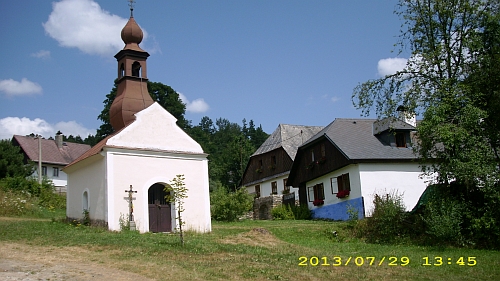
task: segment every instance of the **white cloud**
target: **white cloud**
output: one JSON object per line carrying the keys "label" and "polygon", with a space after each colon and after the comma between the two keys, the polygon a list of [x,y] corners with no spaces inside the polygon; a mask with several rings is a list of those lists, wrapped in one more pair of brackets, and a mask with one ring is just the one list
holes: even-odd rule
{"label": "white cloud", "polygon": [[59,122],[56,124],[51,124],[40,118],[36,118],[33,120],[25,117],[21,118],[15,117],[7,117],[0,120],[0,139],[11,139],[13,135],[28,135],[32,133],[41,135],[46,138],[55,136],[56,132],[60,130],[63,134],[67,136],[71,135],[75,136],[79,135],[83,138],[87,137],[90,134],[95,134],[96,130],[87,129],[82,125],[74,121],[63,122]]}
{"label": "white cloud", "polygon": [[31,56],[34,57],[43,59],[47,59],[50,58],[50,51],[45,50],[41,50],[35,53],[32,53]]}
{"label": "white cloud", "polygon": [[379,60],[377,68],[378,70],[378,74],[383,77],[384,76],[394,74],[398,71],[403,70],[405,67],[408,60],[404,58],[385,58],[387,59],[383,59]]}
{"label": "white cloud", "polygon": [[[106,56],[112,55],[122,49],[124,44],[121,38],[121,30],[129,20],[112,14],[102,9],[99,4],[91,0],[63,0],[53,3],[53,10],[48,19],[43,25],[46,32],[49,36],[58,41],[61,46],[66,47],[76,47],[85,53]],[[147,35],[146,31],[143,29],[145,39]]]}
{"label": "white cloud", "polygon": [[331,101],[334,103],[340,100],[340,98],[336,96],[335,96],[331,98]]}
{"label": "white cloud", "polygon": [[209,107],[209,105],[205,102],[203,98],[199,98],[192,101],[189,101],[185,95],[181,93],[178,93],[180,98],[182,101],[186,106],[186,111],[193,113],[202,113],[208,111]]}
{"label": "white cloud", "polygon": [[42,94],[42,88],[39,84],[32,82],[25,78],[21,78],[23,79],[19,82],[12,79],[0,80],[0,92],[4,92],[8,96],[17,96],[37,94]]}

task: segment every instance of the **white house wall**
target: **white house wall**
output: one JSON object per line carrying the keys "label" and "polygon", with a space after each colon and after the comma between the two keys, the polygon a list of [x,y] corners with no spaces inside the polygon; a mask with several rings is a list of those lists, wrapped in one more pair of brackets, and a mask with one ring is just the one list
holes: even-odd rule
{"label": "white house wall", "polygon": [[[308,205],[313,213],[313,217],[319,218],[340,219],[347,219],[346,209],[349,205],[358,207],[358,217],[370,216],[373,211],[374,206],[373,204],[374,194],[379,194],[396,193],[402,195],[406,210],[411,210],[415,205],[428,184],[429,178],[421,178],[421,169],[417,163],[362,163],[350,165],[308,182],[306,186]],[[349,197],[341,199],[337,198],[332,192],[331,179],[349,172],[350,187],[351,189]],[[319,183],[323,183],[325,196],[324,205],[320,206],[314,206],[310,197],[309,188]]]}
{"label": "white house wall", "polygon": [[[246,187],[247,190],[249,194],[255,194],[255,187],[260,184],[260,197],[264,197],[272,195],[272,185],[271,183],[275,181],[277,182],[277,195],[281,195],[285,187],[284,184],[283,180],[288,178],[288,174],[283,176],[282,176],[268,180],[265,181],[260,183],[249,186]],[[291,187],[291,192],[295,191]]]}
{"label": "white house wall", "polygon": [[[204,155],[195,155],[119,149],[110,149],[107,153],[108,162],[109,204],[109,218],[108,225],[111,230],[120,230],[119,224],[120,214],[126,216],[129,212],[128,195],[125,191],[132,185],[134,190],[138,191],[134,196],[134,217],[137,229],[141,232],[149,232],[148,190],[154,183],[168,183],[179,174],[183,174],[185,178],[185,183],[188,190],[188,197],[185,201],[185,210],[182,214],[183,219],[186,223],[185,228],[200,232],[211,232],[208,174],[208,161]],[[174,217],[172,217],[172,225],[175,225]]]}
{"label": "white house wall", "polygon": [[[341,210],[345,210],[349,204],[358,209],[358,217],[363,218],[364,212],[362,205],[363,200],[362,196],[358,165],[350,165],[315,179],[306,183],[306,188],[307,200],[309,209],[313,211],[313,218],[315,213],[319,214],[324,212],[328,207],[330,205],[340,204],[346,206]],[[349,173],[350,185],[351,191],[349,197],[345,198],[337,198],[335,193],[333,193],[331,183],[331,178],[335,178],[345,173]],[[314,200],[313,195],[310,194],[309,187],[313,187],[314,185],[323,183],[324,191],[324,206],[314,206],[312,201]],[[340,217],[331,217],[331,210],[329,214],[322,214],[318,216],[318,218],[345,219],[348,214],[344,214]]]}
{"label": "white house wall", "polygon": [[415,206],[426,187],[430,178],[421,178],[421,167],[416,163],[399,163],[379,164],[363,163],[359,165],[359,176],[362,188],[362,195],[364,198],[365,207],[367,211],[367,215],[370,215],[374,207],[373,202],[374,194],[384,194],[397,192],[397,194],[402,194],[406,210],[411,210]]}
{"label": "white house wall", "polygon": [[[64,192],[66,191],[67,179],[67,174],[60,170],[65,166],[62,166],[54,165],[42,163],[42,167],[43,166],[47,167],[47,175],[43,177],[45,177],[53,182],[54,186],[56,187],[56,191],[60,192]],[[32,175],[34,178],[38,178],[38,166],[37,162],[33,162],[37,168],[35,170]],[[53,175],[54,167],[58,168],[59,170],[59,174],[57,177]]]}
{"label": "white house wall", "polygon": [[107,221],[107,217],[105,205],[106,193],[105,164],[105,159],[99,155],[93,157],[97,160],[91,159],[87,159],[88,164],[77,169],[72,169],[68,174],[68,182],[69,183],[67,190],[67,218],[79,219],[83,218],[83,194],[86,189],[88,192],[88,200],[89,214],[92,219],[95,220]]}

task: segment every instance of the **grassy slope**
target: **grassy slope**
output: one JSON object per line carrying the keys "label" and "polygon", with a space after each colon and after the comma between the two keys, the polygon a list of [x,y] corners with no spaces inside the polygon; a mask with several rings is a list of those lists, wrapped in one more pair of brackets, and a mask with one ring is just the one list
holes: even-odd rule
{"label": "grassy slope", "polygon": [[[77,227],[59,222],[28,220],[0,220],[0,243],[21,243],[36,247],[81,247],[92,259],[125,270],[131,270],[149,277],[161,280],[219,280],[223,279],[240,280],[375,280],[493,280],[500,276],[500,252],[448,248],[444,249],[413,246],[376,245],[349,238],[344,223],[316,221],[249,221],[234,223],[213,223],[213,233],[203,235],[192,233],[186,234],[186,247],[180,247],[178,235],[160,234],[141,234],[130,232],[118,233],[90,227]],[[326,257],[329,264],[334,263],[333,256],[341,256],[344,264],[351,255],[353,259],[348,266],[298,266],[300,256],[310,257],[315,256],[321,258]],[[354,257],[374,256],[376,260],[372,266],[355,266]],[[398,265],[402,256],[410,258],[409,266],[389,266],[387,261],[390,256],[398,258]],[[461,257],[476,257],[477,266],[461,266],[454,262]],[[429,257],[429,262],[434,263],[434,257],[445,257],[443,266],[422,266],[423,257]],[[336,239],[330,233],[335,230],[340,234]],[[378,264],[383,256],[387,258],[380,267]],[[453,263],[448,266],[446,258],[452,258]]]}

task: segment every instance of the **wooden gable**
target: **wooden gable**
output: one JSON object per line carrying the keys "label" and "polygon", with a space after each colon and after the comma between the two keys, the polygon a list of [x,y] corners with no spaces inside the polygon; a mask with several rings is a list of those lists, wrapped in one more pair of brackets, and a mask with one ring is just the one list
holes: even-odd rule
{"label": "wooden gable", "polygon": [[324,136],[303,147],[299,148],[297,155],[288,179],[288,184],[295,187],[299,187],[305,185],[306,182],[336,170],[342,167],[346,166],[352,162],[326,137]]}
{"label": "wooden gable", "polygon": [[250,159],[242,178],[241,185],[243,186],[254,183],[269,177],[287,172],[292,168],[293,161],[283,148],[279,146],[279,148],[273,150],[262,154],[252,156]]}

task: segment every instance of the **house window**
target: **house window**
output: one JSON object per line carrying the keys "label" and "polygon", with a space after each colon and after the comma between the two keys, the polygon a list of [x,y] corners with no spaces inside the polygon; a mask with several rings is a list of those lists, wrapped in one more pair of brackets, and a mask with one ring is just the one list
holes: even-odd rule
{"label": "house window", "polygon": [[320,149],[321,147],[321,155],[322,157],[326,157],[326,153],[325,144],[321,144]]}
{"label": "house window", "polygon": [[46,166],[42,166],[42,176],[47,176],[47,167]]}
{"label": "house window", "polygon": [[341,191],[350,191],[350,184],[349,173],[336,177],[330,179],[331,183],[331,186],[332,194],[336,194]]}
{"label": "house window", "polygon": [[263,159],[259,160],[259,169],[262,169],[263,165],[263,161],[262,160]]}
{"label": "house window", "polygon": [[319,183],[321,184],[316,184],[314,187],[314,200],[323,200],[325,199],[324,192],[324,188],[323,183]]}
{"label": "house window", "polygon": [[407,147],[406,143],[406,139],[405,132],[396,132],[395,136],[396,140],[396,145],[397,147],[401,147],[403,148]]}
{"label": "house window", "polygon": [[323,200],[325,199],[324,192],[324,188],[323,183],[320,183],[308,188],[309,202],[312,202],[316,200]]}
{"label": "house window", "polygon": [[255,188],[255,193],[257,198],[260,197],[260,185],[256,185]]}
{"label": "house window", "polygon": [[271,182],[272,189],[272,193],[270,193],[274,195],[277,194],[277,182],[275,181],[273,182]]}
{"label": "house window", "polygon": [[291,187],[287,186],[287,178],[283,179],[283,184],[285,193],[289,193],[290,192],[290,188]]}
{"label": "house window", "polygon": [[311,152],[311,162],[314,162],[315,160],[314,150],[309,151]]}
{"label": "house window", "polygon": [[59,168],[58,167],[54,167],[53,170],[53,177],[59,177]]}
{"label": "house window", "polygon": [[277,164],[276,158],[277,157],[273,155],[272,157],[271,155],[271,164],[269,165],[269,169],[274,170],[276,167],[276,162]]}

